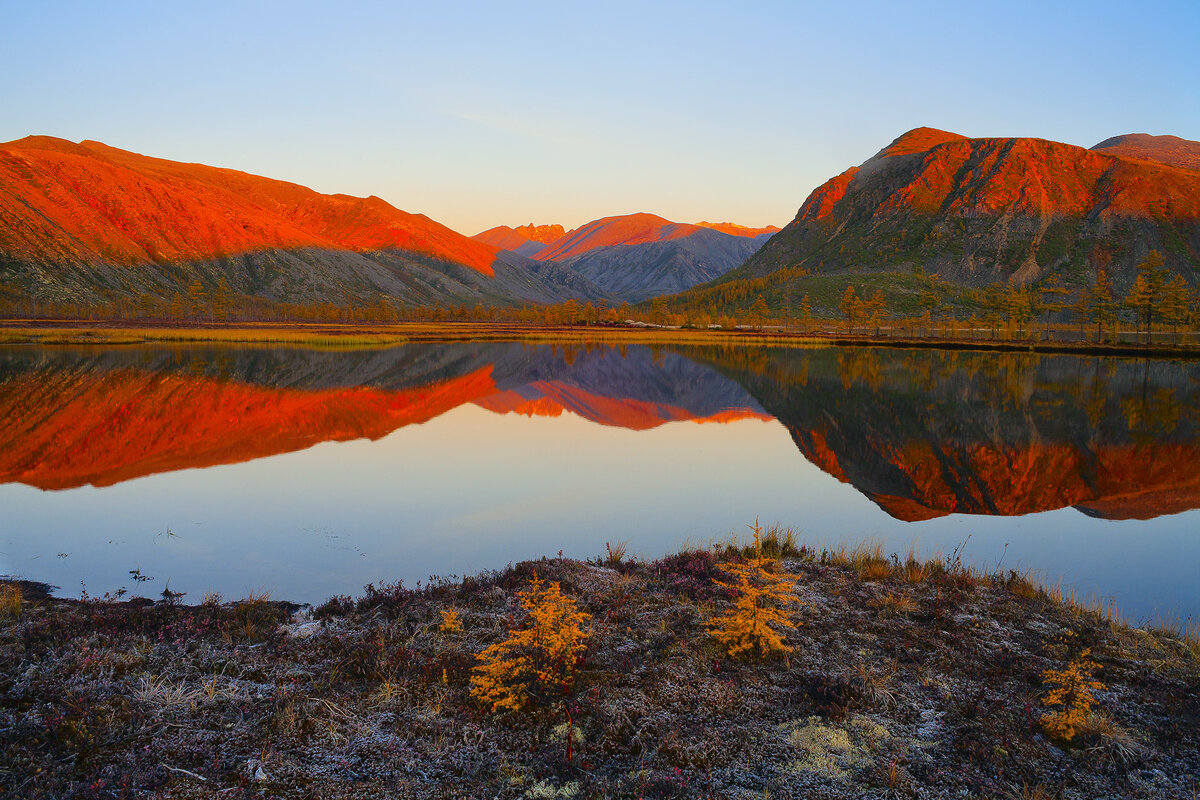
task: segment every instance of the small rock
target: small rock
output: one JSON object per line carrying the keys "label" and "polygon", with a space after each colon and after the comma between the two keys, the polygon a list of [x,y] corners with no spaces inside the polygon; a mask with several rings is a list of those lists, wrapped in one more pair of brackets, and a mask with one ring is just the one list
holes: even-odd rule
{"label": "small rock", "polygon": [[255,759],[252,759],[247,762],[247,769],[251,774],[252,780],[259,783],[263,783],[269,781],[270,777],[259,761]]}

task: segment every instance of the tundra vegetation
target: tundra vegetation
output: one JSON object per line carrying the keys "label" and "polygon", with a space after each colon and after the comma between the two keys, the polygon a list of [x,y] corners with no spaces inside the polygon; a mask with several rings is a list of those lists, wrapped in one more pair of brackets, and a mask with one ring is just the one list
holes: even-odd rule
{"label": "tundra vegetation", "polygon": [[[898,339],[1097,344],[1195,345],[1200,327],[1200,287],[1166,268],[1158,251],[1150,251],[1136,267],[1136,274],[1129,286],[1116,287],[1102,266],[1091,277],[1067,284],[1054,275],[1027,285],[1005,283],[978,287],[953,283],[918,266],[907,272],[814,273],[804,267],[786,267],[768,275],[699,286],[676,295],[655,297],[641,303],[569,300],[552,304],[450,306],[404,304],[382,294],[370,302],[294,304],[236,295],[220,285],[207,288],[194,281],[186,298],[118,297],[100,304],[38,302],[23,296],[0,297],[0,318],[45,324],[85,321],[99,328],[118,326],[102,337],[106,344],[127,341],[273,341],[338,346],[394,343],[425,326],[439,326],[443,336],[449,326],[462,323],[508,328],[507,335],[539,328],[613,328],[631,322],[639,325],[700,330],[785,333],[801,337],[832,336]],[[78,344],[79,334],[66,329],[44,332],[39,340],[47,344],[62,339]],[[37,328],[0,330],[0,339],[25,341]],[[486,328],[474,330],[475,337],[488,335]]]}
{"label": "tundra vegetation", "polygon": [[26,798],[215,797],[374,798],[799,798],[908,797],[1189,798],[1200,773],[1200,644],[1193,630],[1133,628],[1013,571],[990,573],[964,566],[960,558],[886,554],[874,544],[819,550],[799,545],[791,532],[767,528],[751,542],[730,541],[649,561],[630,559],[619,545],[597,560],[544,559],[464,578],[433,579],[416,587],[368,585],[360,598],[337,597],[312,610],[257,596],[232,604],[210,595],[201,605],[182,605],[179,599],[53,598],[33,584],[5,584],[0,629],[0,788],[6,796]]}

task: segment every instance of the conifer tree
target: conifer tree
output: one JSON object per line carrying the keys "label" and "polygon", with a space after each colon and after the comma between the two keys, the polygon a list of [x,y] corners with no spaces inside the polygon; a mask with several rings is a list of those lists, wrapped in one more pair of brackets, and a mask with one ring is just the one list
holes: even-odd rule
{"label": "conifer tree", "polygon": [[1156,306],[1160,300],[1166,280],[1166,271],[1163,260],[1156,250],[1151,250],[1146,259],[1139,263],[1137,267],[1138,274],[1126,298],[1126,305],[1134,311],[1141,320],[1146,330],[1148,344],[1151,340],[1151,335]]}
{"label": "conifer tree", "polygon": [[757,520],[752,527],[754,534],[754,554],[750,559],[726,564],[723,568],[734,575],[735,581],[715,583],[737,593],[733,606],[725,613],[710,620],[708,624],[709,633],[726,651],[732,658],[756,654],[761,657],[791,652],[792,648],[785,644],[778,629],[793,629],[799,624],[792,620],[788,607],[799,603],[792,590],[798,578],[778,571],[777,561],[763,557],[760,526]]}
{"label": "conifer tree", "polygon": [[494,712],[523,710],[530,707],[544,707],[569,699],[590,633],[584,629],[591,616],[579,611],[573,599],[563,594],[558,582],[548,583],[535,577],[519,595],[521,607],[526,613],[522,624],[510,632],[506,639],[490,646],[479,654],[470,681],[471,695]]}

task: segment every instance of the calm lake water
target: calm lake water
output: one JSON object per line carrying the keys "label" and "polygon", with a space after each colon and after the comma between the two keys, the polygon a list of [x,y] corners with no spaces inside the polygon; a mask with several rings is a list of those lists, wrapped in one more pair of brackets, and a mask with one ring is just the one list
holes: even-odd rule
{"label": "calm lake water", "polygon": [[197,602],[207,590],[235,599],[254,589],[305,603],[360,591],[365,584],[474,572],[541,555],[597,556],[616,541],[647,558],[745,531],[754,518],[795,527],[815,547],[878,538],[889,552],[961,553],[970,564],[1026,570],[1111,604],[1131,621],[1196,618],[1200,605],[1200,364],[1174,361],[850,348],[668,348],[502,344],[420,344],[380,350],[337,352],[247,347],[1,348],[0,364],[0,573],[51,583],[67,596],[113,592],[158,596],[166,586]]}

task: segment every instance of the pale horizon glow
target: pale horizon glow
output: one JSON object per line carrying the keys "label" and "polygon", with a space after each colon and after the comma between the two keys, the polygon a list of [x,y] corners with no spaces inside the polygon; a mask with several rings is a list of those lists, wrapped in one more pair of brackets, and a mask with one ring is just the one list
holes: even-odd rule
{"label": "pale horizon glow", "polygon": [[94,140],[151,156],[227,167],[305,185],[321,192],[375,196],[470,235],[498,225],[560,224],[569,229],[601,217],[644,211],[682,222],[727,221],[754,227],[787,224],[812,189],[916,126],[931,126],[970,136],[1034,136],[1089,147],[1113,135],[1141,132],[1200,139],[1199,5],[1187,2],[1078,4],[1013,2],[999,8],[945,3],[601,3],[318,4],[287,2],[179,4],[46,2],[8,5],[0,35],[0,63],[11,77],[0,89],[0,142],[35,134]]}

